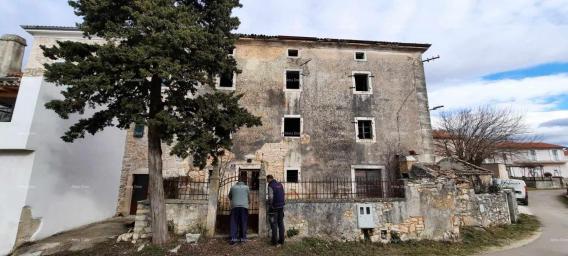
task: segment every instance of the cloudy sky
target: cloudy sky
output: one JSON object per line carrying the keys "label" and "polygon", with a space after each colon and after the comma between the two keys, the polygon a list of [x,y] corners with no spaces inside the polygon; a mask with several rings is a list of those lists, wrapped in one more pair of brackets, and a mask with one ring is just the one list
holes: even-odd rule
{"label": "cloudy sky", "polygon": [[[401,1],[359,0],[348,1],[340,0],[242,0],[243,8],[236,11],[242,22],[239,32],[278,35],[293,35],[426,43],[433,45],[424,57],[440,55],[441,59],[425,64],[431,106],[445,105],[445,110],[482,105],[490,105],[512,108],[526,116],[526,121],[546,142],[568,145],[568,0],[485,0],[464,0],[430,1],[410,0]],[[0,34],[11,33],[26,35],[19,25],[55,25],[70,26],[79,20],[63,0],[0,0]]]}

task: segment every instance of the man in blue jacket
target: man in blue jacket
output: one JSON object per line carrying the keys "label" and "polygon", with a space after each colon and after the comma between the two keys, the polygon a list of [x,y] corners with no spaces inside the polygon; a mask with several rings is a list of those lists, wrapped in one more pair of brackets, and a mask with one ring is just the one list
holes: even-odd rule
{"label": "man in blue jacket", "polygon": [[273,245],[280,247],[284,242],[284,229],[285,231],[283,220],[284,216],[285,194],[283,186],[280,182],[276,181],[272,175],[267,175],[268,189],[268,202],[267,202],[269,218],[272,234],[271,240]]}

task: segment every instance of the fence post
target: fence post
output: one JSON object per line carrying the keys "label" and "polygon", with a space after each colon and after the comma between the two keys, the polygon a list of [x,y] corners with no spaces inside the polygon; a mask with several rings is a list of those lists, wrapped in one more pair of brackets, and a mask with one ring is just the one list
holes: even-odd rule
{"label": "fence post", "polygon": [[267,237],[267,221],[266,214],[267,216],[266,197],[266,189],[267,191],[266,182],[266,163],[263,161],[261,164],[260,174],[259,174],[258,207],[258,227],[259,237]]}
{"label": "fence post", "polygon": [[214,170],[212,172],[209,183],[208,200],[208,208],[206,222],[206,235],[210,237],[214,236],[215,232],[216,219],[217,215],[218,200],[220,187],[219,185],[220,179],[219,174],[219,170],[217,166],[213,166]]}

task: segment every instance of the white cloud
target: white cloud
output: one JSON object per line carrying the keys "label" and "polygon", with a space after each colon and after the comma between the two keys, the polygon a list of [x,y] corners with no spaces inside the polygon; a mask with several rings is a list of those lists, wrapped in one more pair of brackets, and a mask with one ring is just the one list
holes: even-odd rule
{"label": "white cloud", "polygon": [[[513,109],[515,112],[524,116],[526,124],[538,135],[548,142],[568,145],[568,134],[565,127],[541,127],[541,124],[557,119],[568,118],[568,110],[556,110],[562,102],[558,100],[549,100],[552,98],[568,98],[568,74],[553,75],[538,77],[533,77],[517,80],[505,80],[489,81],[481,80],[471,81],[449,82],[440,85],[429,92],[429,101],[431,106],[441,105],[445,106],[444,111],[450,111],[455,109],[488,105]],[[437,118],[432,118],[436,122]]]}
{"label": "white cloud", "polygon": [[[560,102],[549,102],[548,97],[567,94],[568,78],[564,75],[487,82],[478,80],[481,76],[551,62],[568,62],[568,0],[433,0],[429,1],[411,0],[400,1],[380,0],[361,0],[355,1],[333,0],[240,0],[244,7],[235,11],[242,23],[238,32],[280,35],[294,35],[428,43],[432,43],[432,48],[427,52],[427,56],[440,55],[441,59],[425,64],[432,105],[445,105],[449,107],[460,107],[484,104],[495,104],[501,106],[513,106],[526,114],[527,120],[537,127],[542,122],[567,117],[565,111],[554,111]],[[64,0],[0,0],[0,34],[15,33],[28,36],[17,26],[23,24],[52,25],[73,25],[78,19]],[[537,131],[550,134],[560,133],[553,127],[541,128]]]}

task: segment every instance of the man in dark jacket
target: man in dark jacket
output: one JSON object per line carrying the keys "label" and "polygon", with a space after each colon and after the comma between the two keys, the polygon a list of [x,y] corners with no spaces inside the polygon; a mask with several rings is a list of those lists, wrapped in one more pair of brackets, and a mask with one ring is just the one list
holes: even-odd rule
{"label": "man in dark jacket", "polygon": [[277,246],[281,246],[284,242],[284,229],[285,231],[283,220],[284,216],[285,194],[284,189],[282,184],[275,180],[272,175],[267,175],[268,189],[268,202],[267,202],[269,218],[272,234],[272,244]]}

